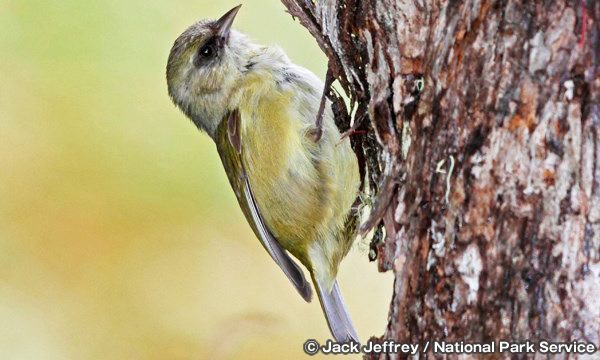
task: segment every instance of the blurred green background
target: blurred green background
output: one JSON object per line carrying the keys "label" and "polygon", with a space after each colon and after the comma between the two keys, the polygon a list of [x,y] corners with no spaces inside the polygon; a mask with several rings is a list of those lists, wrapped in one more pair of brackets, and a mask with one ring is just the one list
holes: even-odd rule
{"label": "blurred green background", "polygon": [[[216,18],[239,3],[180,0],[169,2],[152,0],[56,1],[0,0],[0,245],[0,359],[303,359],[302,344],[308,337],[323,341],[330,337],[318,301],[306,305],[255,238],[238,207],[211,140],[199,132],[171,103],[166,93],[165,64],[172,42],[187,26],[204,17]],[[233,25],[261,43],[281,45],[292,60],[324,77],[326,59],[306,30],[290,16],[277,0],[246,1]],[[375,265],[368,263],[364,244],[358,244],[342,265],[339,281],[362,340],[384,332],[392,287],[392,274],[378,274]]]}

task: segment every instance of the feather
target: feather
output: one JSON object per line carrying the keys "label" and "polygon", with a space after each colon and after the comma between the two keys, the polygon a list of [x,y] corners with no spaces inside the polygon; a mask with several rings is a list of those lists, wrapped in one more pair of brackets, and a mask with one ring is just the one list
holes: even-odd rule
{"label": "feather", "polygon": [[331,290],[327,290],[326,286],[320,283],[317,277],[313,275],[313,280],[324,313],[330,330],[337,342],[345,342],[349,341],[360,342],[356,331],[350,317],[340,290],[337,280],[334,281]]}
{"label": "feather", "polygon": [[303,298],[309,303],[312,298],[312,290],[299,266],[292,260],[272,234],[266,224],[254,197],[241,157],[242,152],[239,127],[240,113],[236,110],[229,114],[217,129],[216,144],[231,185],[238,199],[239,204],[252,228],[266,250],[292,283]]}

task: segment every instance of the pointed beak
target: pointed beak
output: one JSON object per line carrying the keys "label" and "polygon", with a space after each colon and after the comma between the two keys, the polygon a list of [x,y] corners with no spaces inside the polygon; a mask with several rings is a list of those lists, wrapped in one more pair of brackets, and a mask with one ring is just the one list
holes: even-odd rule
{"label": "pointed beak", "polygon": [[242,5],[241,4],[226,12],[220,19],[216,21],[215,25],[216,35],[224,39],[227,39],[233,22],[239,10]]}

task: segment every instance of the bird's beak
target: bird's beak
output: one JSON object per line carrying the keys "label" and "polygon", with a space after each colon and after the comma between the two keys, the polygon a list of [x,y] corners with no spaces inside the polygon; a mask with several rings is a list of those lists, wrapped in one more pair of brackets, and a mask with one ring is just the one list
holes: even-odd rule
{"label": "bird's beak", "polygon": [[215,23],[216,35],[226,40],[228,38],[231,27],[234,20],[239,10],[242,5],[240,4],[227,12]]}

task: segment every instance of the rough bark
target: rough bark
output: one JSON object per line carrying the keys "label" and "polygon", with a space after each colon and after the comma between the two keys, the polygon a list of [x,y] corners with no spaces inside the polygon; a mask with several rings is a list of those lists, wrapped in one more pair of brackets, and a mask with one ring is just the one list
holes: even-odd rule
{"label": "rough bark", "polygon": [[[381,340],[418,343],[430,340],[485,342],[503,339],[514,341],[588,341],[600,346],[600,71],[600,1],[591,0],[556,1],[500,0],[443,1],[439,0],[331,0],[325,1],[283,0],[291,15],[310,31],[330,60],[330,70],[353,102],[352,142],[369,179],[367,186],[376,194],[373,211],[361,229],[363,233],[383,223],[386,239],[373,244],[380,270],[395,272],[394,296],[390,308],[389,324]],[[338,109],[344,130],[351,126],[350,118]],[[424,77],[424,91],[416,90],[415,81]],[[507,358],[509,354],[496,354],[489,358]],[[430,352],[422,358],[441,357]],[[401,355],[384,355],[380,358],[397,358]],[[519,356],[542,358],[540,354]],[[578,357],[561,355],[555,358]]]}

